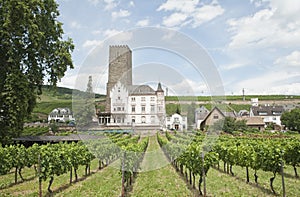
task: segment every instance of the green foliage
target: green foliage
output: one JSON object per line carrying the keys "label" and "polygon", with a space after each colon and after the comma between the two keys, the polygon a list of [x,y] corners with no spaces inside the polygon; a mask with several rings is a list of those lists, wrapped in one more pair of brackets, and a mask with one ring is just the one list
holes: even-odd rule
{"label": "green foliage", "polygon": [[47,78],[50,84],[56,85],[59,79],[61,79],[68,68],[73,68],[71,57],[71,52],[74,48],[71,39],[63,40],[63,32],[62,25],[57,19],[59,14],[57,2],[53,0],[27,0],[25,1],[11,0],[9,1],[1,1],[0,6],[0,22],[1,28],[0,35],[1,39],[0,58],[1,65],[0,74],[0,132],[0,138],[2,143],[9,143],[9,138],[18,136],[23,126],[24,121],[31,113],[35,105],[37,95],[41,94],[44,79]]}
{"label": "green foliage", "polygon": [[243,131],[247,129],[246,122],[245,120],[236,120],[235,118],[231,117],[226,117],[223,119],[216,121],[212,127],[213,128],[216,130],[221,130],[227,133],[229,133],[231,134],[235,131]]}
{"label": "green foliage", "polygon": [[296,108],[297,109],[294,109],[289,112],[288,111],[283,113],[281,117],[282,124],[286,126],[287,128],[291,130],[300,132],[300,109]]}
{"label": "green foliage", "polygon": [[53,133],[57,133],[59,129],[59,126],[54,122],[55,123],[50,123],[49,127]]}
{"label": "green foliage", "polygon": [[21,132],[20,136],[37,136],[47,133],[49,131],[49,127],[42,127],[39,126],[35,127],[24,127],[23,131]]}

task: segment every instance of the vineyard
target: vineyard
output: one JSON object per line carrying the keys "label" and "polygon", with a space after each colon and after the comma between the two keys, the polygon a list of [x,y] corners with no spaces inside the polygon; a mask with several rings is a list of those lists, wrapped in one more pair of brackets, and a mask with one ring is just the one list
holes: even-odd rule
{"label": "vineyard", "polygon": [[[249,172],[250,167],[254,172],[254,180],[257,186],[259,184],[257,171],[261,170],[267,172],[271,172],[273,176],[270,179],[270,189],[274,195],[279,194],[274,189],[274,185],[273,185],[276,175],[280,175],[282,179],[282,186],[280,192],[283,196],[286,196],[284,177],[284,165],[289,165],[293,167],[294,173],[294,178],[299,178],[297,171],[297,166],[300,166],[300,143],[299,139],[289,138],[272,139],[266,138],[230,137],[221,136],[217,141],[212,141],[214,144],[210,144],[211,140],[205,140],[205,135],[195,136],[190,136],[181,134],[171,135],[167,132],[165,139],[158,135],[157,136],[159,143],[166,155],[170,160],[175,168],[184,176],[189,183],[194,189],[196,184],[195,177],[199,176],[198,185],[198,189],[201,196],[203,194],[201,186],[210,168],[214,167],[220,170],[220,163],[223,162],[223,172],[235,176],[233,170],[233,166],[237,166],[245,168],[246,178],[246,182],[250,183]],[[206,193],[206,189],[204,185],[204,193]]]}
{"label": "vineyard", "polygon": [[[164,196],[168,195],[177,196],[197,196],[201,194],[211,196],[284,196],[299,196],[299,185],[300,181],[297,169],[300,164],[300,142],[298,138],[288,137],[275,138],[258,136],[235,137],[231,136],[220,136],[214,143],[207,140],[204,135],[196,133],[171,133],[159,134],[158,132],[156,136],[146,137],[124,134],[108,134],[96,139],[77,143],[62,143],[42,145],[34,145],[27,148],[22,145],[13,145],[0,148],[0,196],[46,196],[50,194],[62,196],[77,196],[84,193],[93,196],[138,196],[142,194],[146,196]],[[160,168],[144,172],[137,172],[141,169],[145,169],[161,160],[172,163]],[[157,150],[154,156],[147,153]]]}

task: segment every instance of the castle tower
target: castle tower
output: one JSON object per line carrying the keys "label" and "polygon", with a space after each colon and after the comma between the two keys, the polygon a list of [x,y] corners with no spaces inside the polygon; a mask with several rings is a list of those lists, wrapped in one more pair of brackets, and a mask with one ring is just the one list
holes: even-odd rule
{"label": "castle tower", "polygon": [[128,85],[132,85],[132,52],[128,46],[126,45],[113,45],[109,47],[109,68],[108,81],[106,89],[107,89],[106,96],[106,106],[105,110],[106,112],[110,112],[111,106],[110,108],[111,103],[110,98],[110,92],[115,84],[119,81],[126,86]]}
{"label": "castle tower", "polygon": [[157,113],[160,123],[160,125],[163,125],[164,124],[165,114],[165,104],[164,89],[163,91],[160,81],[158,84],[157,90],[155,91],[157,96]]}

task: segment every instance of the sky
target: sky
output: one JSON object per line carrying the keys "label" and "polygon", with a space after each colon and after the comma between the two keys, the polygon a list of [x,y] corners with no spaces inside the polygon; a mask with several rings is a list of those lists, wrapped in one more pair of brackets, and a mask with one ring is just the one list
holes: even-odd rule
{"label": "sky", "polygon": [[64,38],[71,37],[76,47],[72,54],[75,68],[66,72],[65,76],[58,85],[71,88],[85,89],[89,75],[93,75],[94,92],[105,94],[107,80],[109,45],[127,45],[132,49],[133,77],[133,84],[148,84],[156,88],[156,83],[161,82],[170,95],[209,95],[223,93],[227,95],[241,95],[244,88],[245,94],[271,94],[300,95],[300,0],[294,0],[150,0],[58,0],[60,15],[58,20],[63,23]]}

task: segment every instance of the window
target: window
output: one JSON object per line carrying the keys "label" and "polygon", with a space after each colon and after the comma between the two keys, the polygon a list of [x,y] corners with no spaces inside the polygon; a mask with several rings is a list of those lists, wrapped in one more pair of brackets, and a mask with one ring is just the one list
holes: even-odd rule
{"label": "window", "polygon": [[119,117],[117,117],[117,123],[121,123],[121,118]]}
{"label": "window", "polygon": [[120,92],[120,87],[118,87],[118,92]]}
{"label": "window", "polygon": [[155,116],[151,116],[151,123],[154,124],[155,122]]}
{"label": "window", "polygon": [[134,112],[135,112],[135,105],[132,105],[131,111]]}
{"label": "window", "polygon": [[144,123],[146,123],[146,117],[144,116],[141,117],[141,122]]}
{"label": "window", "polygon": [[213,119],[219,119],[219,117],[216,113],[213,117]]}
{"label": "window", "polygon": [[135,102],[135,97],[131,97],[131,101],[134,102]]}
{"label": "window", "polygon": [[121,107],[117,107],[117,111],[121,111]]}
{"label": "window", "polygon": [[141,101],[145,101],[145,97],[141,97]]}
{"label": "window", "polygon": [[151,97],[150,100],[151,101],[155,101],[155,97]]}
{"label": "window", "polygon": [[162,111],[162,107],[160,105],[158,108],[159,113],[160,112]]}
{"label": "window", "polygon": [[141,107],[141,111],[144,112],[145,112],[145,107],[146,109],[145,105],[142,105]]}
{"label": "window", "polygon": [[153,112],[154,114],[155,110],[155,105],[151,105],[151,112]]}
{"label": "window", "polygon": [[132,116],[132,123],[135,123],[135,116]]}
{"label": "window", "polygon": [[262,116],[267,115],[269,114],[266,112],[260,111],[262,112],[258,112],[258,115]]}

